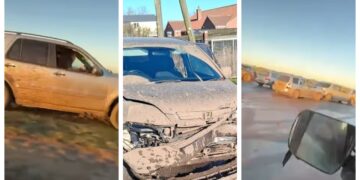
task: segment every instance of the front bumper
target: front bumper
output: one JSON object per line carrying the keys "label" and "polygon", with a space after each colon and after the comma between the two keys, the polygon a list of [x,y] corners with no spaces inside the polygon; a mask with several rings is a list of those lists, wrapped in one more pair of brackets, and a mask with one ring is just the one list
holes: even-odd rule
{"label": "front bumper", "polygon": [[[219,136],[229,136],[236,137],[236,123],[226,123],[227,119],[216,122],[187,139],[181,140],[161,146],[135,149],[124,154],[124,162],[130,167],[133,174],[140,178],[145,178],[154,176],[167,178],[176,175],[177,172],[168,173],[170,170],[179,169],[179,167],[188,166],[192,166],[192,164],[199,164],[196,158],[201,152],[210,145],[219,140]],[[232,145],[231,143],[231,148],[216,154],[216,160],[228,160],[236,157],[236,138]],[[208,161],[212,162],[213,160]]]}

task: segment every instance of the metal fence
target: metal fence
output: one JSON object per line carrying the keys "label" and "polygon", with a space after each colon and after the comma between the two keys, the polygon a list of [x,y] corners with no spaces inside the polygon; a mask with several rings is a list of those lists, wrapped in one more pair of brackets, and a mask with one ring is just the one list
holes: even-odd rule
{"label": "metal fence", "polygon": [[210,42],[209,43],[214,54],[218,65],[223,68],[224,67],[230,67],[232,72],[232,76],[236,78],[237,70],[237,42],[236,38],[232,38],[228,39],[216,39],[210,40]]}

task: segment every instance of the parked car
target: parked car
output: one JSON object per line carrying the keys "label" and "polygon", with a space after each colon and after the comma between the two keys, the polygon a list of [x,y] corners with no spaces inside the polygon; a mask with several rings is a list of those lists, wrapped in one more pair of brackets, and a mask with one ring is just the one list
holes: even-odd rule
{"label": "parked car", "polygon": [[251,66],[242,64],[242,81],[245,82],[249,82],[253,81],[256,77],[256,74],[254,70]]}
{"label": "parked car", "polygon": [[280,75],[278,79],[274,82],[273,89],[276,94],[283,94],[290,97],[297,99],[298,98],[307,98],[317,100],[321,100],[323,96],[320,90],[311,86],[307,83],[306,79],[302,78],[302,77],[290,75],[287,75],[283,74],[285,75]]}
{"label": "parked car", "polygon": [[330,175],[334,174],[338,176],[337,172],[341,169],[340,178],[344,180],[355,180],[356,171],[355,166],[356,153],[355,152],[355,111],[347,108],[336,108],[336,111],[329,110],[329,105],[325,108],[317,107],[318,108],[303,111],[297,116],[290,130],[288,141],[288,151],[285,155],[282,164],[285,165],[292,155],[294,155],[296,160],[301,160],[305,162],[304,165],[309,165],[317,169],[322,172]]}
{"label": "parked car", "polygon": [[257,71],[257,76],[255,80],[258,84],[260,86],[265,86],[263,85],[269,86],[272,90],[272,87],[274,83],[280,75],[279,73],[269,70],[263,70],[261,71]]}
{"label": "parked car", "polygon": [[355,105],[355,90],[338,85],[330,83],[325,82],[321,82],[316,85],[316,86],[321,89],[322,92],[324,97],[324,100],[328,101],[339,102],[346,102],[352,105]]}
{"label": "parked car", "polygon": [[[216,63],[194,43],[170,38],[124,38],[123,68],[124,82],[124,93],[123,97],[124,109],[123,123],[124,171],[124,179],[138,178],[143,179],[166,179],[178,176],[184,176],[188,179],[206,178],[212,176],[219,173],[230,173],[236,171],[236,85],[225,78]],[[214,167],[211,171],[206,167]]]}
{"label": "parked car", "polygon": [[16,32],[5,32],[5,101],[4,101],[6,109],[12,101],[19,105],[30,107],[35,107],[77,113],[89,113],[96,117],[109,119],[112,125],[117,128],[118,120],[118,76],[112,73],[95,60],[91,55],[81,48],[68,41],[60,39],[45,36]]}

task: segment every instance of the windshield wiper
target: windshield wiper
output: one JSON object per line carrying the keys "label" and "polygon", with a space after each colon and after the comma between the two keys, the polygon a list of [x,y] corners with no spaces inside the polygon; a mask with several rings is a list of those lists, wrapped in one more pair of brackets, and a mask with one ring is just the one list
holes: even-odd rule
{"label": "windshield wiper", "polygon": [[181,80],[158,80],[156,81],[152,81],[155,83],[159,83],[172,82],[181,82]]}

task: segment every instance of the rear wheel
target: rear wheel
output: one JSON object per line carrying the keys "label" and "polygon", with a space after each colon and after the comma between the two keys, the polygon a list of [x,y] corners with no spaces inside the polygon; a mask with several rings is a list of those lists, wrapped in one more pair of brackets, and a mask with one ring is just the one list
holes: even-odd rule
{"label": "rear wheel", "polygon": [[110,118],[110,122],[114,128],[118,129],[118,104],[116,104],[113,108],[111,112]]}
{"label": "rear wheel", "polygon": [[4,88],[5,86],[4,93],[5,97],[4,98],[4,105],[5,109],[8,107],[11,101],[11,95],[10,90],[8,86],[9,85],[7,85],[5,84]]}
{"label": "rear wheel", "polygon": [[265,84],[262,83],[258,83],[258,86],[261,87]]}

